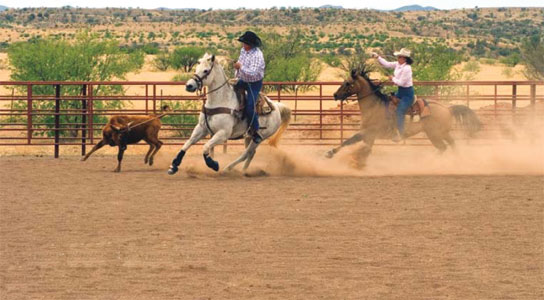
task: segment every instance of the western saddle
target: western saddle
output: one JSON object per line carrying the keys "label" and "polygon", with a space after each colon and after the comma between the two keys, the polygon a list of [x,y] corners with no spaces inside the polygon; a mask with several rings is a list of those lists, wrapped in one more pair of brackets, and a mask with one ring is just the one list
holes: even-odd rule
{"label": "western saddle", "polygon": [[[413,120],[413,116],[419,115],[421,119],[428,117],[431,113],[427,100],[417,98],[415,95],[413,104],[409,107],[405,113],[406,115],[410,115]],[[392,93],[389,98],[390,100],[389,110],[392,114],[396,110],[399,103],[401,100]]]}
{"label": "western saddle", "polygon": [[[256,105],[256,110],[257,114],[261,116],[270,114],[274,110],[274,106],[269,101],[265,94],[260,93]],[[245,89],[233,85],[233,87],[240,105],[240,110],[243,112],[247,102],[247,97]]]}

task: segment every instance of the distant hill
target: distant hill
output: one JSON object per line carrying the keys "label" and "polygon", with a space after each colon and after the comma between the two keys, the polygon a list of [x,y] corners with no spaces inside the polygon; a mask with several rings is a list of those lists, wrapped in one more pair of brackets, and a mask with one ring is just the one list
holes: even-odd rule
{"label": "distant hill", "polygon": [[404,6],[390,11],[400,12],[411,11],[431,11],[438,10],[437,8],[429,6],[423,7],[419,5],[412,5],[408,6]]}
{"label": "distant hill", "polygon": [[8,9],[8,7],[0,5],[0,11],[3,11]]}
{"label": "distant hill", "polygon": [[158,8],[157,9],[157,10],[162,11],[176,10],[187,11],[195,11],[200,9],[194,8],[172,8],[164,7],[160,7]]}
{"label": "distant hill", "polygon": [[318,8],[331,9],[343,9],[343,7],[341,6],[327,5],[323,5]]}

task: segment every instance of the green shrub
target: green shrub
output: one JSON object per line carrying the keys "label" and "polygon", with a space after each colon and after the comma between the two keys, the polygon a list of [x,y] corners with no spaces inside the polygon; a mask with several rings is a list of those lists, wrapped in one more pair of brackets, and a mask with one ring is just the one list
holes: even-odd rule
{"label": "green shrub", "polygon": [[[96,34],[85,33],[78,34],[76,41],[70,43],[64,40],[48,39],[38,39],[31,42],[24,42],[12,44],[9,48],[8,55],[12,71],[10,78],[15,81],[106,81],[114,79],[124,79],[126,74],[141,68],[144,61],[143,53],[139,52],[127,53],[119,48],[119,44],[116,40],[99,38]],[[122,86],[97,86],[93,91],[95,95],[123,94]],[[95,110],[106,109],[117,109],[123,106],[121,101],[93,101]],[[33,100],[33,109],[44,110],[54,110],[54,101],[44,100]],[[33,95],[55,95],[54,86],[35,86],[32,91]],[[62,100],[60,110],[76,110],[81,109],[81,100],[67,101]],[[45,123],[46,128],[54,128],[54,116],[41,116],[33,116],[34,123]],[[81,94],[81,86],[63,86],[61,92],[62,96],[77,95]],[[80,116],[61,115],[60,119],[61,123],[80,123]],[[27,101],[18,101],[13,105],[18,109],[26,109]],[[105,123],[105,117],[95,115],[94,123]],[[35,131],[35,134],[53,135],[55,131]],[[68,133],[73,136],[77,136],[77,130]],[[67,131],[61,131],[61,134],[66,135]]]}
{"label": "green shrub", "polygon": [[204,55],[205,49],[197,47],[179,47],[174,50],[170,56],[170,63],[173,68],[177,70],[182,70],[186,72],[190,72],[197,63],[200,58]]}

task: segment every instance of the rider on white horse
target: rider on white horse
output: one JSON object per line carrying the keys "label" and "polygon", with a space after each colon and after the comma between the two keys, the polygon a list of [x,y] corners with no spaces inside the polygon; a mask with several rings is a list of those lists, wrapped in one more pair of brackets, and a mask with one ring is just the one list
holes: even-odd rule
{"label": "rider on white horse", "polygon": [[[240,157],[225,168],[230,170],[239,163],[245,161],[244,170],[248,167],[256,152],[256,148],[260,145],[260,141],[256,141],[254,137],[247,136],[248,128],[247,122],[241,118],[242,110],[233,87],[228,83],[228,79],[221,65],[214,56],[206,53],[199,61],[192,79],[188,80],[186,84],[186,91],[193,92],[202,89],[204,86],[208,88],[207,99],[202,108],[198,122],[189,138],[172,162],[168,173],[171,175],[176,173],[187,150],[205,136],[210,135],[210,139],[203,147],[203,154],[206,165],[215,171],[219,171],[219,164],[210,155],[210,150],[215,146],[223,143],[230,139],[237,139],[246,138],[246,148]],[[291,110],[281,103],[276,102],[266,99],[272,109],[270,113],[258,117],[261,127],[259,133],[263,140],[270,138],[270,144],[275,145],[290,121]]]}
{"label": "rider on white horse", "polygon": [[253,31],[246,31],[238,40],[243,44],[238,61],[234,63],[234,67],[236,70],[236,76],[238,80],[236,87],[246,90],[247,94],[247,100],[244,112],[249,125],[250,133],[255,143],[260,143],[263,137],[259,135],[259,121],[256,112],[256,105],[259,94],[262,88],[265,68],[265,63],[263,54],[259,48],[262,44],[260,39]]}

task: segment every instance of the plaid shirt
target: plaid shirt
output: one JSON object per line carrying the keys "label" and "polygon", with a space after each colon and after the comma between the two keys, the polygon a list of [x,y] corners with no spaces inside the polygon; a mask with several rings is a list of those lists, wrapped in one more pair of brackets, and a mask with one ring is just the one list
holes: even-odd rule
{"label": "plaid shirt", "polygon": [[265,63],[264,59],[263,54],[259,48],[255,47],[247,51],[242,48],[240,52],[240,56],[238,60],[241,64],[241,68],[236,71],[236,77],[246,82],[255,82],[263,79],[264,77]]}

